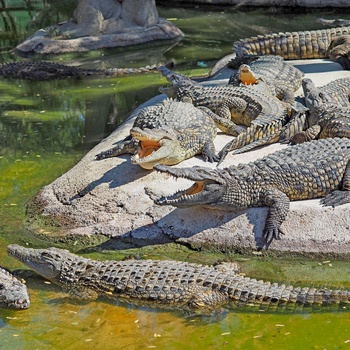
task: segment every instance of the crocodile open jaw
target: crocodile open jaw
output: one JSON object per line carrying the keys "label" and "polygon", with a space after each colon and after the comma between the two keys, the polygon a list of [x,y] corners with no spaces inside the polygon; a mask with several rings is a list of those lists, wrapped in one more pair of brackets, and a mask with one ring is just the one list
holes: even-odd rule
{"label": "crocodile open jaw", "polygon": [[222,178],[211,175],[210,171],[215,174],[215,171],[203,167],[183,168],[175,168],[162,165],[158,165],[153,168],[158,171],[172,176],[176,178],[182,178],[194,181],[194,182],[189,188],[175,192],[174,194],[164,196],[155,200],[155,203],[159,205],[172,205],[178,207],[185,207],[193,205],[209,205],[217,200],[220,196],[226,182]]}

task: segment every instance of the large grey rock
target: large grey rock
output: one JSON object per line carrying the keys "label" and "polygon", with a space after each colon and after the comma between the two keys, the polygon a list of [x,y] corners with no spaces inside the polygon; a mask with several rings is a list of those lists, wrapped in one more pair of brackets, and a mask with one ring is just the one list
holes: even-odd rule
{"label": "large grey rock", "polygon": [[[129,155],[97,161],[94,160],[96,154],[113,146],[114,142],[127,136],[134,119],[134,112],[129,119],[112,134],[93,149],[73,168],[49,185],[43,188],[36,198],[36,203],[42,204],[42,214],[55,218],[66,226],[66,232],[73,234],[92,234],[101,233],[109,237],[114,237],[137,245],[159,243],[176,240],[196,248],[218,249],[222,251],[244,251],[255,250],[261,243],[262,230],[267,212],[267,208],[254,208],[238,213],[200,208],[178,209],[169,206],[163,207],[156,206],[151,199],[162,194],[168,194],[185,186],[187,180],[181,179],[176,181],[156,172],[144,170],[138,166],[131,164]],[[322,207],[319,200],[293,201],[287,219],[281,226],[286,235],[279,241],[273,241],[269,250],[296,252],[345,254],[350,250],[350,205],[345,205],[335,208]],[[292,61],[318,85],[323,85],[334,79],[350,75],[350,71],[343,71],[337,63],[324,60]],[[285,146],[277,143],[266,147],[236,156],[228,155],[224,161],[223,166],[247,162],[261,157]],[[177,166],[182,167],[197,165],[206,165],[214,168],[216,164],[206,164],[199,156],[185,161]],[[231,72],[221,70],[211,83],[225,83]],[[219,133],[215,141],[217,151],[228,142],[230,137]],[[165,96],[159,95],[144,105],[158,103]]]}
{"label": "large grey rock", "polygon": [[78,52],[104,48],[126,46],[138,44],[151,41],[180,38],[184,35],[177,27],[170,22],[162,18],[159,18],[156,6],[154,0],[106,0],[102,1],[94,0],[79,0],[73,15],[68,21],[38,31],[33,35],[17,46],[17,50],[26,53],[42,53],[42,54],[53,53]]}

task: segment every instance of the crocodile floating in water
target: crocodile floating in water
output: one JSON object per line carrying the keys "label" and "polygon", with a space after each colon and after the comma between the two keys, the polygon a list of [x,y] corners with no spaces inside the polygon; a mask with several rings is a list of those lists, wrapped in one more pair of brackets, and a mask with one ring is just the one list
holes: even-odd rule
{"label": "crocodile floating in water", "polygon": [[0,266],[0,308],[19,309],[27,309],[30,305],[30,301],[26,285],[19,280],[15,277],[8,271]]}
{"label": "crocodile floating in water", "polygon": [[213,114],[208,108],[196,108],[192,104],[168,99],[157,105],[143,108],[138,114],[128,137],[123,140],[118,142],[115,147],[96,155],[97,160],[103,159],[116,156],[127,153],[135,154],[131,159],[132,163],[137,164],[146,169],[152,169],[154,165],[159,164],[171,165],[176,164],[197,154],[202,153],[204,160],[212,162],[219,160],[215,154],[215,147],[213,141],[217,133],[217,128],[211,116]]}
{"label": "crocodile floating in water", "polygon": [[196,182],[189,188],[155,200],[157,205],[171,205],[176,207],[203,206],[207,208],[240,211],[252,207],[268,206],[269,210],[263,232],[263,237],[267,245],[274,239],[280,239],[281,225],[288,214],[290,201],[325,197],[322,204],[332,206],[344,204],[350,202],[350,139],[344,138],[315,140],[281,150],[250,163],[237,165],[222,169],[212,169],[205,167],[179,168],[173,168],[161,165],[157,165],[154,169],[177,178],[183,178]]}
{"label": "crocodile floating in water", "polygon": [[[46,61],[34,61],[32,62],[18,62],[4,63],[0,65],[0,76],[10,79],[44,80],[72,77],[79,78],[86,76],[95,76],[99,75],[110,76],[119,76],[144,73],[156,72],[159,65],[154,65],[136,68],[118,68],[96,69],[86,69],[74,67],[58,63]],[[172,63],[168,63],[169,67],[173,65]]]}
{"label": "crocodile floating in water", "polygon": [[40,249],[27,248],[17,245],[8,245],[7,250],[8,254],[20,261],[50,281],[62,287],[71,294],[89,300],[94,300],[100,295],[140,305],[187,310],[198,310],[203,312],[217,308],[225,304],[233,303],[239,306],[247,306],[255,305],[262,309],[273,308],[277,306],[318,305],[327,305],[334,304],[347,305],[350,301],[350,292],[346,291],[310,288],[306,287],[302,288],[277,284],[249,278],[240,274],[238,265],[234,263],[226,263],[213,266],[205,266],[193,263],[164,260],[99,261],[81,257],[64,250],[56,248]]}

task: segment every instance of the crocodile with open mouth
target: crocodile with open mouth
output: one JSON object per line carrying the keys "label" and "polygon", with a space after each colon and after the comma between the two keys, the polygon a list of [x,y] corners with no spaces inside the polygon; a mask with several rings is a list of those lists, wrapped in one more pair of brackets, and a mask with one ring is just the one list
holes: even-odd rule
{"label": "crocodile with open mouth", "polygon": [[179,163],[184,160],[201,153],[205,161],[213,162],[219,160],[215,154],[215,147],[213,141],[217,133],[216,125],[210,115],[213,114],[208,108],[196,108],[192,104],[168,99],[161,104],[144,108],[139,112],[135,120],[129,136],[123,140],[118,142],[114,147],[95,156],[99,160],[128,153],[135,154],[131,159],[132,163],[137,164],[146,169],[152,169],[154,165],[159,164],[171,165]]}
{"label": "crocodile with open mouth", "polygon": [[283,58],[279,56],[265,55],[261,56],[250,55],[239,59],[241,63],[236,72],[232,74],[229,80],[229,85],[238,86],[242,84],[247,85],[255,85],[261,80],[265,82],[270,88],[274,95],[281,100],[290,103],[294,103],[295,98],[294,93],[296,91],[301,87],[301,84],[304,73],[295,67],[285,62]]}
{"label": "crocodile with open mouth", "polygon": [[350,139],[344,138],[330,138],[319,140],[315,140],[281,150],[250,163],[237,165],[222,169],[213,169],[205,167],[179,168],[173,168],[162,165],[157,165],[154,169],[177,178],[182,178],[195,181],[191,187],[173,194],[156,199],[155,203],[159,205],[169,205],[177,207],[203,206],[207,208],[240,211],[252,207],[268,206],[269,210],[263,231],[263,237],[267,245],[274,239],[280,239],[281,225],[288,214],[290,201],[326,197],[322,200],[324,205],[335,206],[350,202]]}

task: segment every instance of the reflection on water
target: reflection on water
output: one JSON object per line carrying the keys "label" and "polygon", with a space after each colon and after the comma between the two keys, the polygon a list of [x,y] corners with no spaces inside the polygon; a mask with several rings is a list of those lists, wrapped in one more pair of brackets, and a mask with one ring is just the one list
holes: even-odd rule
{"label": "reflection on water", "polygon": [[[32,301],[30,309],[19,312],[0,310],[0,349],[145,349],[149,348],[168,349],[339,349],[347,347],[350,339],[350,322],[347,312],[299,313],[257,313],[232,310],[222,320],[181,315],[177,312],[159,311],[143,307],[126,306],[114,301],[100,300],[86,304],[74,302],[58,287],[48,284],[31,273],[20,271],[20,275],[27,279]],[[157,74],[118,78],[92,78],[80,80],[70,79],[45,82],[10,81],[0,80],[0,262],[13,270],[24,267],[6,255],[5,248],[9,242],[32,246],[46,246],[50,243],[30,235],[32,229],[25,213],[25,204],[42,187],[69,169],[94,145],[121,123],[131,110],[157,93],[157,87],[166,81]],[[103,50],[80,54],[69,54],[44,58],[91,68],[139,66],[175,59],[179,70],[186,74],[204,74],[219,58],[232,51],[232,42],[240,38],[273,31],[292,31],[321,28],[314,20],[321,15],[330,18],[335,16],[334,12],[296,13],[281,13],[253,10],[244,12],[230,7],[214,10],[200,7],[195,9],[183,9],[159,8],[160,15],[174,21],[187,35],[180,43],[164,43],[154,46],[147,44],[128,49]],[[300,260],[289,261],[250,256],[242,264],[248,276],[285,283],[343,288],[350,287],[349,264],[345,261],[328,262]],[[65,15],[55,13],[55,8],[50,9],[52,15],[38,16],[31,22],[38,8],[42,8],[43,1],[7,1],[15,10],[2,12],[0,23],[6,30],[0,33],[0,61],[25,60],[9,52],[18,42],[37,29],[37,24],[45,26],[65,19]],[[101,259],[119,258],[131,254],[143,257],[173,258],[206,263],[211,263],[224,255],[190,251],[183,248],[146,247],[138,250],[114,252],[95,252],[91,248],[89,256]],[[46,1],[62,8],[66,2]]]}

